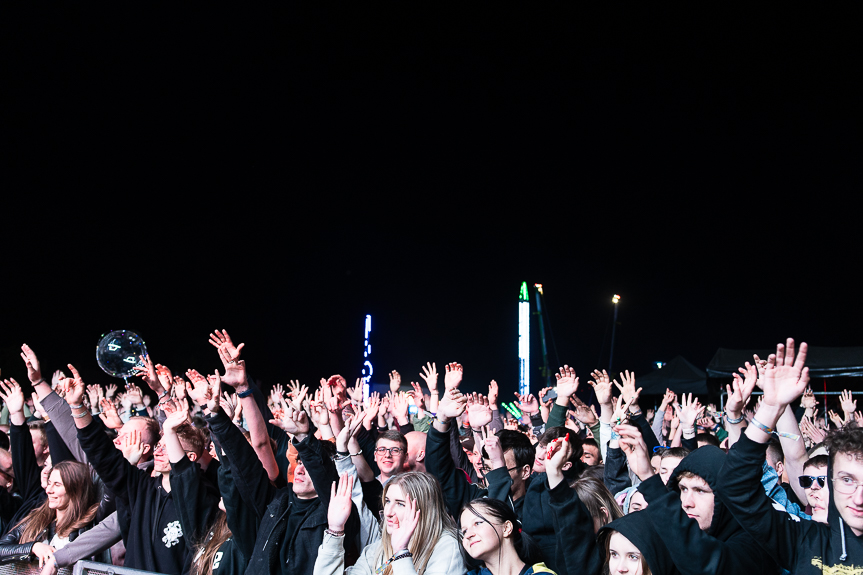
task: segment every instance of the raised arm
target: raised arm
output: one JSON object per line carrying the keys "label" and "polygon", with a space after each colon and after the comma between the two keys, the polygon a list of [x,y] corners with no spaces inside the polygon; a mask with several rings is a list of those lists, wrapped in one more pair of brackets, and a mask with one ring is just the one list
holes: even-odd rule
{"label": "raised arm", "polygon": [[40,472],[33,446],[31,432],[25,421],[23,410],[24,406],[24,397],[21,388],[15,379],[0,381],[0,397],[9,409],[11,427],[10,432],[10,449],[13,470],[18,487],[23,500],[26,501],[32,497],[41,490]]}

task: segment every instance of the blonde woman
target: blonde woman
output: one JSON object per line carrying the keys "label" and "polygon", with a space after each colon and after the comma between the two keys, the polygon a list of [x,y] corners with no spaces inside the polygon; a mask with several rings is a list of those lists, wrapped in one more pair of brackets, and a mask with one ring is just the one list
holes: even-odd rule
{"label": "blonde woman", "polygon": [[343,475],[337,484],[333,484],[328,513],[328,526],[314,567],[314,575],[429,575],[458,575],[466,572],[456,527],[446,510],[442,492],[437,480],[429,474],[421,472],[407,472],[393,477],[386,485],[383,494],[383,514],[384,524],[379,541],[367,545],[354,566],[345,568],[344,559],[344,530],[351,511],[352,476]]}

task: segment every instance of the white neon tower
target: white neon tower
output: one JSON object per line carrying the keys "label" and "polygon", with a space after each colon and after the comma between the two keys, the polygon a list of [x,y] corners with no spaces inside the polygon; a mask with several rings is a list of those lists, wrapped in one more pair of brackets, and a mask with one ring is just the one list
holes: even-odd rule
{"label": "white neon tower", "polygon": [[530,321],[530,305],[527,285],[524,281],[521,286],[519,298],[519,367],[520,371],[519,380],[519,394],[529,394],[530,382],[530,329],[529,325]]}
{"label": "white neon tower", "polygon": [[365,399],[369,399],[370,387],[370,382],[373,372],[373,367],[370,360],[371,348],[370,342],[371,324],[371,315],[367,314],[365,317],[364,334],[364,362],[362,371],[363,389],[363,395]]}

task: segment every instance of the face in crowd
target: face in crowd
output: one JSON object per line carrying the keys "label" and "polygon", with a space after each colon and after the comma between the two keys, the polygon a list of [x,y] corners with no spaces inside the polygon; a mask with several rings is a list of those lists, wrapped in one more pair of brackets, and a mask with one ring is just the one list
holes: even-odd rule
{"label": "face in crowd", "polygon": [[678,481],[678,487],[680,491],[681,505],[687,516],[697,521],[700,529],[706,532],[710,527],[713,519],[714,505],[714,493],[706,481],[697,475],[685,474]]}
{"label": "face in crowd", "polygon": [[807,502],[812,507],[812,517],[815,522],[827,523],[827,519],[829,502],[829,483],[827,480],[827,466],[812,466],[804,466],[804,474],[798,479],[806,494]]}
{"label": "face in crowd", "polygon": [[383,476],[388,477],[398,473],[403,470],[407,456],[406,451],[402,443],[397,441],[382,438],[377,441],[375,452],[375,460]]}

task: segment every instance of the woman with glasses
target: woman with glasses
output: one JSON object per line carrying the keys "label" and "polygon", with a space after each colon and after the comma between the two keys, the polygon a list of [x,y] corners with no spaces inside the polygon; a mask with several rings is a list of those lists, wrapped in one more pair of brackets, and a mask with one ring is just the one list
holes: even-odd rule
{"label": "woman with glasses", "polygon": [[355,565],[346,569],[344,543],[346,525],[351,513],[352,503],[353,475],[344,474],[337,484],[333,483],[328,512],[328,526],[314,566],[314,575],[340,575],[344,573],[355,575],[458,575],[466,572],[454,523],[447,513],[440,485],[434,477],[424,472],[406,472],[393,477],[387,483],[383,491],[384,523],[379,540],[366,546]]}

